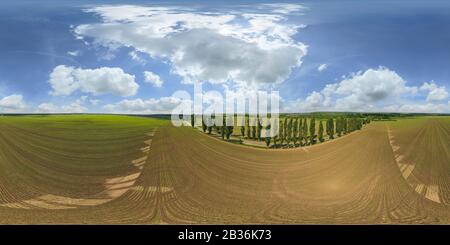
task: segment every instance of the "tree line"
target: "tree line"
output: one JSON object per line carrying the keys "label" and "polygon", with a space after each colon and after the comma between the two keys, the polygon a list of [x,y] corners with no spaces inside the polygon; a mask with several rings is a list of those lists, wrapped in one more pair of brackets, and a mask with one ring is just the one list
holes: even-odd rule
{"label": "tree line", "polygon": [[[283,146],[292,147],[298,147],[310,145],[313,145],[319,142],[324,142],[326,137],[330,140],[352,132],[356,130],[360,130],[365,124],[370,123],[370,119],[364,118],[358,118],[354,117],[350,118],[341,117],[335,118],[331,117],[325,120],[319,120],[314,117],[309,118],[303,117],[290,117],[286,118],[281,118],[279,124],[279,135],[266,140],[267,147],[273,140],[273,146],[276,147]],[[316,128],[316,124],[318,124],[318,129]]]}
{"label": "tree line", "polygon": [[[296,116],[292,116],[280,118],[278,124],[278,134],[272,137],[267,133],[271,130],[271,125],[265,127],[266,136],[262,134],[263,130],[263,126],[258,118],[256,118],[256,126],[250,126],[250,118],[247,114],[245,117],[245,126],[240,126],[240,136],[245,139],[249,139],[257,141],[265,141],[267,147],[271,146],[275,148],[282,147],[299,147],[316,144],[319,142],[324,142],[326,139],[331,140],[360,129],[366,124],[371,123],[371,118],[349,117],[339,116],[335,118],[333,117],[326,118],[326,120],[316,119],[316,117]],[[214,131],[224,139],[229,140],[234,130],[234,126],[226,126],[226,120],[232,120],[223,115],[223,124],[220,126],[213,125],[208,127],[202,119],[202,128],[203,132],[210,134]],[[316,131],[316,122],[319,128]],[[193,118],[191,124],[194,125]]]}

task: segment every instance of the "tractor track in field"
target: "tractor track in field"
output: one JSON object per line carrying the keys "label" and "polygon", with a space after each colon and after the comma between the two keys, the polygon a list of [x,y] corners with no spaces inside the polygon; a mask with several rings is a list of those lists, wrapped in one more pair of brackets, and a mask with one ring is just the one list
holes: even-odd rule
{"label": "tractor track in field", "polygon": [[[437,174],[449,167],[445,163],[447,150],[443,145],[449,137],[448,125],[432,120],[426,127],[421,124],[414,125],[406,131],[394,123],[375,122],[356,132],[329,143],[308,148],[308,152],[294,149],[286,151],[265,150],[231,144],[214,139],[191,128],[176,128],[168,125],[159,127],[157,133],[149,133],[139,148],[141,154],[131,161],[132,169],[103,179],[101,197],[109,196],[110,200],[99,205],[80,205],[72,209],[33,209],[34,203],[18,202],[29,209],[0,207],[0,218],[8,223],[39,223],[186,224],[387,224],[395,223],[408,224],[450,223],[448,177],[444,174]],[[420,179],[428,190],[430,184],[437,184],[440,203],[430,200],[425,192],[418,193],[409,181]],[[0,180],[0,197],[3,202],[16,203],[15,194],[8,187],[14,184],[24,189],[26,184],[10,183],[8,179]],[[20,141],[23,153],[12,155],[26,164],[18,169],[27,168],[42,171],[50,167],[51,161],[37,167],[20,155],[32,148],[26,141]],[[414,148],[427,146],[436,139],[439,144],[423,150],[433,152],[435,164],[428,168],[424,163],[428,161],[423,154],[415,153]],[[28,200],[42,190],[37,185],[21,196],[19,200]],[[0,131],[0,144],[6,144],[6,140],[20,136]],[[411,170],[400,163],[416,159],[415,167]],[[111,197],[109,186],[115,186],[118,191]],[[53,204],[63,205],[67,200],[62,199]],[[14,151],[14,147],[7,148],[7,152]],[[55,198],[46,196],[44,200]]]}
{"label": "tractor track in field", "polygon": [[[277,152],[241,147],[214,140],[209,140],[207,136],[189,129],[164,128],[165,135],[170,135],[163,145],[177,145],[171,150],[169,156],[160,162],[166,161],[165,165],[178,165],[178,168],[159,167],[162,176],[167,176],[166,181],[159,181],[160,184],[174,181],[181,176],[179,171],[188,172],[191,177],[186,183],[194,183],[189,189],[182,191],[176,185],[170,195],[161,195],[158,204],[165,206],[159,210],[162,223],[434,223],[440,219],[435,217],[432,210],[436,208],[414,195],[412,190],[404,184],[401,174],[394,171],[397,166],[385,126],[380,124],[344,139],[337,149],[326,149],[333,144],[318,146],[307,153],[301,151]],[[352,151],[355,144],[363,150],[358,154]],[[445,213],[446,207],[440,207],[440,211]],[[374,139],[367,142],[366,138]],[[443,219],[449,219],[447,214]]]}
{"label": "tractor track in field", "polygon": [[[390,144],[395,155],[395,159],[402,176],[412,189],[421,196],[431,201],[439,204],[448,205],[450,204],[446,198],[449,194],[450,190],[448,175],[441,178],[435,178],[438,177],[430,174],[430,169],[436,168],[435,172],[439,172],[448,173],[448,166],[443,165],[439,166],[439,162],[432,161],[428,161],[427,172],[429,173],[424,173],[416,168],[417,163],[412,160],[410,162],[406,162],[405,158],[414,151],[413,148],[426,147],[431,147],[440,148],[441,151],[446,151],[447,155],[450,155],[446,149],[447,139],[449,138],[448,129],[445,128],[441,122],[433,120],[426,122],[414,136],[412,141],[408,145],[409,148],[401,153],[403,148],[396,144],[395,137],[392,131],[388,126],[387,130]],[[429,142],[430,134],[440,139],[437,141]]]}
{"label": "tractor track in field", "polygon": [[[141,157],[131,161],[131,163],[136,169],[135,171],[124,175],[106,178],[104,182],[104,190],[92,196],[80,198],[75,198],[66,196],[49,194],[50,193],[42,194],[26,199],[27,198],[18,199],[13,197],[0,186],[0,197],[3,202],[0,202],[0,207],[5,207],[19,209],[46,209],[50,210],[73,209],[88,206],[95,206],[107,203],[118,198],[131,189],[140,189],[134,185],[140,175],[146,163],[151,145],[152,139],[157,129],[154,129],[146,134],[147,137],[151,137],[144,141],[145,146],[140,149],[144,155]],[[0,135],[2,140],[7,140],[8,136]],[[13,143],[6,141],[7,144],[2,144],[5,146],[13,145]]]}

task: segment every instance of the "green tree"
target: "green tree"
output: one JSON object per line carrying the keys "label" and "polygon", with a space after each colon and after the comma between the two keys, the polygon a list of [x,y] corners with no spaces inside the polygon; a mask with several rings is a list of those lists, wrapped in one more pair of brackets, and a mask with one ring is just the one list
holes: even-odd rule
{"label": "green tree", "polygon": [[307,119],[305,116],[303,123],[303,136],[305,143],[304,142],[305,146],[307,144],[308,134],[308,124]]}
{"label": "green tree", "polygon": [[297,117],[293,123],[293,139],[294,147],[297,143],[298,139],[298,119]]}
{"label": "green tree", "polygon": [[266,146],[269,147],[269,145],[270,147],[271,137],[265,137]]}
{"label": "green tree", "polygon": [[214,131],[218,134],[220,133],[217,127],[215,120],[215,115],[210,115],[209,121],[209,125],[210,125],[208,129],[209,134],[211,134],[213,130]]}
{"label": "green tree", "polygon": [[205,120],[202,114],[202,128],[203,132],[206,132],[207,128],[207,127],[204,121]]}
{"label": "green tree", "polygon": [[292,117],[288,119],[286,119],[287,123],[287,129],[286,133],[287,131],[286,139],[288,147],[289,147],[290,143],[292,140]]}
{"label": "green tree", "polygon": [[277,147],[277,143],[279,136],[279,125],[278,127],[275,123],[274,125],[271,125],[271,128],[273,135],[272,137],[274,146]]}
{"label": "green tree", "polygon": [[299,146],[301,143],[302,129],[301,131],[302,125],[302,120],[299,116],[299,118],[297,118],[297,140]]}
{"label": "green tree", "polygon": [[315,140],[316,136],[315,131],[316,131],[315,124],[315,119],[313,116],[311,119],[309,131],[310,131],[310,142],[311,144],[315,144]]}
{"label": "green tree", "polygon": [[287,117],[284,121],[284,139],[288,146],[289,146],[288,138],[289,134],[288,125],[288,119]]}
{"label": "green tree", "polygon": [[339,138],[340,136],[341,138],[342,132],[342,117],[338,117],[336,120],[336,132]]}
{"label": "green tree", "polygon": [[252,128],[252,139],[256,139],[256,126],[251,126]]}
{"label": "green tree", "polygon": [[[243,126],[242,124],[240,127],[240,130],[242,137],[245,137],[245,121]],[[246,120],[246,118],[243,119]],[[241,121],[240,121],[241,123],[243,122]]]}
{"label": "green tree", "polygon": [[280,144],[283,145],[285,137],[284,139],[284,136],[285,132],[284,131],[284,123],[282,119],[280,119],[279,122],[279,134]]}
{"label": "green tree", "polygon": [[212,126],[208,126],[207,128],[208,134],[211,134],[212,130]]}
{"label": "green tree", "polygon": [[262,125],[259,119],[259,116],[257,119],[257,135],[258,141],[261,141],[261,137]]}
{"label": "green tree", "polygon": [[254,139],[259,140],[259,121],[257,116],[255,123],[256,124],[255,129],[255,133],[256,131],[254,138]]}
{"label": "green tree", "polygon": [[226,121],[227,123],[225,127],[225,135],[227,139],[228,140],[229,140],[233,132],[234,127],[232,117],[227,117]]}
{"label": "green tree", "polygon": [[327,122],[327,133],[329,137],[329,139],[334,139],[334,122],[333,118],[329,118]]}
{"label": "green tree", "polygon": [[359,118],[358,118],[353,117],[348,120],[348,131],[351,132],[355,131],[356,130],[360,129],[360,122]]}
{"label": "green tree", "polygon": [[232,126],[226,126],[226,136],[227,140],[229,140],[233,132],[234,127]]}
{"label": "green tree", "polygon": [[272,137],[274,146],[277,147],[278,136],[276,135]]}
{"label": "green tree", "polygon": [[330,135],[330,120],[329,117],[326,121],[326,126],[325,124],[326,128],[326,134],[329,135]]}
{"label": "green tree", "polygon": [[302,123],[303,121],[301,117],[299,118],[298,131],[298,138],[300,147],[302,145],[303,135],[303,123]]}
{"label": "green tree", "polygon": [[269,147],[271,142],[270,131],[270,125],[269,125],[264,129],[266,129],[265,134],[266,134],[265,137],[265,142],[267,147]]}
{"label": "green tree", "polygon": [[193,113],[191,116],[191,125],[194,129],[195,125],[195,116]]}
{"label": "green tree", "polygon": [[349,122],[348,118],[344,118],[343,121],[343,130],[344,134],[350,133],[349,132]]}
{"label": "green tree", "polygon": [[248,116],[246,119],[246,123],[247,137],[248,138],[250,139],[251,137],[251,129],[249,125],[249,120],[250,120]]}
{"label": "green tree", "polygon": [[363,126],[363,119],[359,118],[357,120],[357,130],[361,130],[361,129]]}
{"label": "green tree", "polygon": [[331,118],[330,121],[330,130],[332,138],[334,139],[335,129],[335,122],[333,118]]}
{"label": "green tree", "polygon": [[348,118],[347,121],[347,129],[348,133],[352,132],[353,130],[353,118]]}
{"label": "green tree", "polygon": [[322,142],[324,141],[323,134],[324,129],[323,127],[323,123],[324,122],[320,121],[318,133],[319,141]]}
{"label": "green tree", "polygon": [[212,118],[210,117],[208,118],[207,119],[207,130],[208,134],[211,134],[213,126],[212,123]]}
{"label": "green tree", "polygon": [[220,132],[221,132],[221,136],[223,140],[225,137],[226,123],[225,124],[226,120],[225,116],[223,116],[223,120]]}

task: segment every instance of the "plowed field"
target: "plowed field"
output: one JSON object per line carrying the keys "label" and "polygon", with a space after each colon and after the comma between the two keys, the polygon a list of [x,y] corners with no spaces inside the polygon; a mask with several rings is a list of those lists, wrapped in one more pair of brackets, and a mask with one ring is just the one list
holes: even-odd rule
{"label": "plowed field", "polygon": [[0,118],[0,223],[140,223],[163,224],[206,223],[210,224],[293,223],[371,224],[386,223],[450,223],[450,117],[405,119],[389,122],[373,122],[363,129],[327,143],[309,147],[290,149],[260,149],[233,144],[216,139],[189,127],[177,128],[170,126],[170,122],[155,119],[107,116],[61,116],[57,117],[32,117]]}

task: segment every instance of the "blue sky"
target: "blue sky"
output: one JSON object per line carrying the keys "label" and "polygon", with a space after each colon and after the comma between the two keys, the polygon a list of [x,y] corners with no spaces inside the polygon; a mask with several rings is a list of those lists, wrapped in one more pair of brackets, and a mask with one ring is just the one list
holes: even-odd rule
{"label": "blue sky", "polygon": [[174,1],[168,2],[126,1],[1,1],[0,9],[0,112],[101,112],[124,113],[167,113],[180,102],[172,94],[179,89],[193,92],[192,82],[201,81],[205,90],[231,91],[238,96],[252,94],[257,90],[267,89],[280,91],[283,111],[351,111],[450,112],[449,90],[450,68],[450,3],[443,1],[300,1],[267,2],[233,1],[221,4],[208,1]]}

